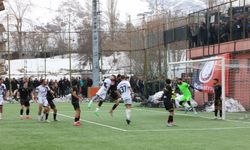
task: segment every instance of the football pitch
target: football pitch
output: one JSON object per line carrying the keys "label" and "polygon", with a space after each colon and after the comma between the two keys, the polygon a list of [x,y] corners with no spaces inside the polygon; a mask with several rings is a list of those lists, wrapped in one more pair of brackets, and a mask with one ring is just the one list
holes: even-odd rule
{"label": "football pitch", "polygon": [[[98,118],[94,115],[94,109],[88,110],[86,104],[81,103],[82,115],[81,127],[72,126],[74,114],[73,108],[70,103],[57,103],[58,113],[58,122],[54,122],[46,123],[37,121],[37,104],[31,104],[31,114],[34,119],[28,120],[19,120],[19,104],[5,104],[3,120],[0,121],[0,150],[74,150],[78,149],[85,150],[162,150],[166,149],[169,150],[246,150],[250,149],[250,119],[239,120],[228,120],[224,121],[211,119],[214,113],[199,113],[195,115],[191,112],[184,114],[184,112],[178,111],[175,117],[176,126],[172,127],[166,127],[166,120],[168,113],[162,108],[145,108],[134,105],[132,112],[132,125],[127,125],[125,121],[124,104],[119,105],[112,118],[109,114],[109,110],[113,105],[109,103],[104,103]],[[53,115],[51,113],[49,117],[52,120]],[[249,115],[247,113],[243,115]]]}

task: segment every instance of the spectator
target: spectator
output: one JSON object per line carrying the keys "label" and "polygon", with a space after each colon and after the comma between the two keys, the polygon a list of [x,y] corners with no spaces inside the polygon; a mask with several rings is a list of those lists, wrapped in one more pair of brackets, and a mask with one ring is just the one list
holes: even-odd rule
{"label": "spectator", "polygon": [[243,34],[243,25],[242,20],[238,17],[237,17],[233,24],[232,31],[232,36],[233,40],[238,40],[242,38]]}
{"label": "spectator", "polygon": [[4,83],[6,86],[7,91],[10,91],[10,82],[9,78],[6,78],[4,82]]}
{"label": "spectator", "polygon": [[14,93],[14,91],[18,89],[18,82],[14,77],[11,82],[12,89],[12,93]]}
{"label": "spectator", "polygon": [[191,31],[192,37],[193,47],[195,47],[199,46],[198,43],[198,41],[199,29],[197,25],[198,24],[193,23],[195,24],[192,24]]}
{"label": "spectator", "polygon": [[87,77],[86,82],[86,89],[85,96],[88,97],[88,93],[87,95],[88,91],[88,89],[90,86],[91,88],[93,84],[93,80],[91,78]]}
{"label": "spectator", "polygon": [[192,39],[191,26],[188,26],[187,31],[187,35],[189,42],[189,48],[193,48],[194,47]]}
{"label": "spectator", "polygon": [[207,44],[208,34],[207,27],[205,23],[206,22],[202,22],[200,26],[200,33],[199,31],[200,35],[200,45],[203,46],[207,45],[208,43]]}
{"label": "spectator", "polygon": [[219,30],[220,36],[220,41],[221,43],[226,42],[228,41],[229,37],[229,28],[226,22],[221,22],[220,25],[220,32]]}
{"label": "spectator", "polygon": [[210,34],[210,39],[209,37],[210,42],[208,43],[212,44],[216,44],[217,42],[217,38],[216,35],[217,35],[216,31],[217,33],[215,25],[213,22],[210,26],[209,30]]}

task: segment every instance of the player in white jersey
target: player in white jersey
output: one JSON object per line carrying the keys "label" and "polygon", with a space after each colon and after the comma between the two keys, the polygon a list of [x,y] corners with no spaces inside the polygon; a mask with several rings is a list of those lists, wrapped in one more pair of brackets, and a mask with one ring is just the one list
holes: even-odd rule
{"label": "player in white jersey", "polygon": [[105,99],[108,91],[111,85],[113,85],[115,81],[115,76],[114,75],[110,76],[111,77],[105,79],[101,87],[96,94],[90,101],[88,104],[88,108],[90,109],[93,102],[94,101],[98,99],[99,99],[98,107],[96,109],[95,113],[98,117],[99,116],[99,112],[101,105],[102,107],[103,102]]}
{"label": "player in white jersey", "polygon": [[[53,95],[53,90],[52,92],[47,84],[47,81],[44,79],[41,80],[41,85],[37,87],[36,88],[35,94],[34,98],[36,102],[37,101],[39,105],[38,115],[38,119],[39,121],[43,121],[45,116],[45,121],[48,122],[49,122],[48,120],[49,110],[49,106],[48,101],[46,95],[47,97],[47,92],[51,92]],[[42,115],[42,111],[43,109],[43,113]]]}
{"label": "player in white jersey", "polygon": [[7,99],[6,96],[6,92],[7,90],[5,84],[4,85],[3,80],[4,79],[0,78],[0,121],[2,119],[3,107],[3,101]]}
{"label": "player in white jersey", "polygon": [[121,76],[121,80],[123,80],[118,84],[117,89],[121,95],[121,97],[124,102],[126,108],[125,112],[126,116],[126,121],[128,125],[131,123],[131,114],[132,102],[132,98],[134,93],[133,92],[130,84],[129,81],[127,81],[125,76]]}

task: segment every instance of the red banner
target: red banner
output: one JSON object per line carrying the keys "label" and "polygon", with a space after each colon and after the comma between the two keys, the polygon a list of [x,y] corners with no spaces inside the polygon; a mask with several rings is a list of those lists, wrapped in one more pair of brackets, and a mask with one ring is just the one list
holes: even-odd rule
{"label": "red banner", "polygon": [[[200,68],[194,73],[193,79],[194,83],[194,87],[201,89],[206,93],[213,93],[213,81],[216,77],[221,83],[222,77],[222,73],[221,60],[217,60],[219,61],[211,61],[200,64],[196,67]],[[230,58],[230,54],[228,53],[226,54],[219,55],[214,58],[219,57],[225,58],[225,66],[228,66],[227,64],[229,63]],[[226,67],[225,74],[225,78],[227,82],[228,81],[229,75],[229,69],[230,68]],[[228,82],[225,83],[226,87],[225,88],[227,94],[228,92],[228,86],[229,88]]]}

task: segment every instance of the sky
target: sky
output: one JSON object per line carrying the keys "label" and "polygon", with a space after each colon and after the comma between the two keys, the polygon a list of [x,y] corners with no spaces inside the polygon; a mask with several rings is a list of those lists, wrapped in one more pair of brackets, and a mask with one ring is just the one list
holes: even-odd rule
{"label": "sky", "polygon": [[[39,22],[44,23],[51,20],[53,17],[54,16],[50,14],[56,13],[53,11],[57,9],[59,4],[62,0],[31,0],[31,2],[33,5],[32,13],[30,14],[30,18],[31,17]],[[120,20],[124,22],[127,20],[128,20],[128,15],[131,15],[131,19],[134,20],[138,19],[138,18],[137,14],[142,13],[148,11],[148,4],[145,2],[140,1],[142,0],[118,0],[118,5],[117,5],[119,13],[120,13]],[[107,9],[107,0],[100,0],[101,6],[101,8],[106,9]],[[73,3],[76,0],[72,0]]]}

